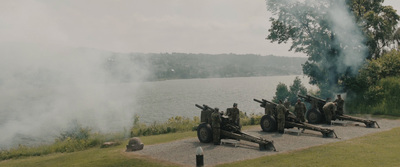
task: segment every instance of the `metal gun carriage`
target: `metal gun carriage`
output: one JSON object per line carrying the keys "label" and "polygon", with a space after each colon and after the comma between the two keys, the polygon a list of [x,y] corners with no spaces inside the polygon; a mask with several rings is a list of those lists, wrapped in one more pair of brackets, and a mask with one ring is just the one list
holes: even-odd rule
{"label": "metal gun carriage", "polygon": [[[271,111],[268,112],[272,114],[267,114],[262,117],[260,123],[260,125],[263,131],[268,132],[272,132],[277,131],[277,114],[276,107],[278,104],[272,102],[264,99],[260,100],[256,99],[252,99],[255,101],[261,104],[259,106]],[[287,110],[286,112],[285,121],[285,128],[289,129],[290,128],[299,128],[311,130],[321,132],[324,138],[325,137],[331,137],[335,136],[337,139],[337,136],[333,129],[323,128],[303,122],[302,122],[292,113]]]}
{"label": "metal gun carriage", "polygon": [[[325,115],[323,111],[323,107],[327,102],[328,101],[309,95],[300,95],[299,93],[298,97],[302,98],[307,102],[311,104],[311,108],[307,111],[306,117],[309,123],[316,124],[321,123],[326,121],[325,119]],[[373,120],[364,119],[347,115],[343,114],[343,115],[336,114],[332,116],[332,120],[336,120],[337,119],[342,120],[346,120],[364,123],[366,127],[371,128],[375,127],[375,123],[379,129],[380,128],[377,122]]]}
{"label": "metal gun carriage", "polygon": [[[232,139],[243,140],[252,142],[260,144],[259,145],[259,149],[262,150],[276,151],[272,141],[259,137],[253,136],[244,132],[240,131],[240,127],[230,122],[229,119],[221,114],[221,139]],[[209,143],[211,142],[213,138],[211,120],[211,114],[214,110],[214,109],[206,105],[201,106],[197,104],[195,104],[195,106],[201,109],[201,119],[200,117],[201,122],[199,126],[197,128],[197,135],[200,142],[205,143]]]}

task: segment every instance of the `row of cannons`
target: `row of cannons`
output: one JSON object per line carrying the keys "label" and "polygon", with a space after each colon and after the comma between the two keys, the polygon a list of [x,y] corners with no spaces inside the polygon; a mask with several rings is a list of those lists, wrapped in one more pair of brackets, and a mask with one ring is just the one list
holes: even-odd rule
{"label": "row of cannons", "polygon": [[[305,130],[305,129],[315,131],[321,132],[323,137],[338,137],[333,129],[325,128],[314,125],[326,121],[322,108],[327,102],[319,98],[309,95],[297,95],[313,106],[306,112],[306,117],[309,123],[301,122],[292,112],[286,112],[285,121],[285,129],[297,128]],[[263,150],[276,151],[272,140],[269,140],[242,132],[240,128],[237,124],[231,122],[227,116],[221,114],[220,137],[222,139],[230,139],[243,140],[260,144],[258,149]],[[214,109],[205,104],[201,105],[196,104],[195,106],[201,109],[201,116],[200,118],[201,122],[197,129],[197,135],[200,142],[205,143],[210,143],[213,139],[211,123],[211,115]],[[272,102],[264,99],[259,100],[254,98],[254,101],[260,103],[260,107],[272,109],[272,114],[262,116],[260,123],[261,129],[265,132],[273,132],[277,131],[278,122],[277,121],[277,112],[276,108],[278,104]],[[375,123],[379,127],[377,121],[364,119],[342,114],[333,116],[331,120],[337,120],[335,119],[352,121],[364,123],[369,128],[375,127]]]}

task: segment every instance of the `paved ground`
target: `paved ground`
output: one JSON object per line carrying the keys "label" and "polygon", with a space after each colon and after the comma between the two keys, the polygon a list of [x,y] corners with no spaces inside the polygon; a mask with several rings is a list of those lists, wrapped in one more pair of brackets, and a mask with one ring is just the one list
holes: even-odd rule
{"label": "paved ground", "polygon": [[165,161],[181,164],[184,166],[195,166],[195,162],[196,148],[201,146],[204,151],[204,162],[206,166],[213,166],[218,164],[251,159],[263,156],[307,148],[313,146],[322,145],[328,143],[337,142],[378,132],[389,130],[396,127],[400,127],[400,120],[392,120],[382,119],[377,121],[381,128],[366,128],[364,124],[351,122],[347,126],[335,125],[331,126],[325,125],[317,125],[326,128],[334,129],[339,138],[323,138],[321,133],[319,132],[307,130],[299,135],[294,133],[284,134],[262,132],[260,127],[254,127],[245,131],[246,133],[264,138],[268,140],[273,140],[277,152],[271,151],[259,151],[258,144],[244,141],[240,141],[238,147],[228,144],[216,146],[211,143],[200,143],[197,138],[193,138],[175,141],[173,142],[154,145],[145,145],[144,150],[136,152],[125,153],[128,154],[138,154]]}

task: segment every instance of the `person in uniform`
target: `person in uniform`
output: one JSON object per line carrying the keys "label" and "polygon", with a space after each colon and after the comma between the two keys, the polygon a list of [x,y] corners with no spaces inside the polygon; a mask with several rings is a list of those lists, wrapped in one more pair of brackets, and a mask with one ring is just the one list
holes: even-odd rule
{"label": "person in uniform", "polygon": [[277,107],[277,116],[278,128],[278,132],[280,133],[284,133],[285,121],[286,108],[283,106],[285,105],[283,105],[281,100],[279,100],[279,103]]}
{"label": "person in uniform", "polygon": [[288,100],[285,100],[285,102],[283,104],[287,110],[288,109],[290,108],[290,102]]}
{"label": "person in uniform", "polygon": [[296,102],[294,112],[296,116],[301,122],[305,122],[305,117],[306,107],[304,103],[300,101],[302,100],[298,99],[297,100],[297,104]]}
{"label": "person in uniform", "polygon": [[219,111],[218,107],[217,109],[216,107],[211,115],[212,121],[213,138],[213,143],[216,145],[220,145],[220,129],[221,119]]}
{"label": "person in uniform", "polygon": [[232,108],[228,108],[227,111],[227,115],[229,118],[230,122],[231,122],[236,125],[239,126],[240,126],[240,113],[238,108],[237,107],[237,103],[233,103],[233,107]]}
{"label": "person in uniform", "polygon": [[338,103],[337,104],[337,113],[335,114],[342,115],[344,114],[344,109],[343,111],[344,107],[343,109],[344,104],[344,100],[342,99],[340,93],[339,95],[338,93],[337,98],[334,102]]}
{"label": "person in uniform", "polygon": [[323,110],[325,115],[326,122],[329,126],[331,124],[332,116],[335,115],[336,109],[336,103],[334,102],[328,102],[323,106]]}

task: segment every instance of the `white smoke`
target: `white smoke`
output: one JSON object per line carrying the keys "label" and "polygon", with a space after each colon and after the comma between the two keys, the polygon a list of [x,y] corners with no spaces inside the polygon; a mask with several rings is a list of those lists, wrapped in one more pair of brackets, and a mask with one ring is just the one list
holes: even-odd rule
{"label": "white smoke", "polygon": [[332,30],[335,36],[336,42],[340,45],[342,49],[339,56],[338,61],[338,72],[340,73],[344,72],[348,68],[350,68],[352,73],[355,75],[363,63],[367,55],[367,46],[363,43],[365,39],[360,29],[356,23],[355,17],[350,13],[344,1],[334,1],[333,5],[329,9],[328,14],[332,24]]}
{"label": "white smoke", "polygon": [[0,61],[0,128],[0,148],[6,148],[19,144],[30,144],[24,141],[37,142],[50,141],[64,130],[68,129],[71,121],[75,121],[96,131],[105,132],[111,132],[120,131],[131,126],[134,112],[135,100],[135,94],[140,85],[140,81],[147,75],[147,70],[144,66],[132,61],[128,55],[116,55],[112,53],[85,49],[76,49],[72,50],[59,48],[38,46],[26,47],[19,47],[14,45],[7,47],[3,45],[0,49],[0,54],[2,61]]}
{"label": "white smoke", "polygon": [[[329,32],[319,32],[321,33],[325,33],[334,38],[334,42],[329,44],[321,44],[323,52],[319,53],[312,53],[315,54],[321,54],[323,61],[327,61],[329,63],[336,63],[337,71],[332,72],[339,73],[350,72],[355,75],[363,63],[367,55],[368,47],[364,44],[365,40],[360,28],[355,19],[355,18],[343,0],[284,0],[267,0],[268,10],[277,15],[279,20],[289,24],[294,27],[302,27],[305,25],[317,30],[321,27],[329,25]],[[326,57],[324,52],[330,52],[329,46],[334,46],[335,49],[338,49],[338,56],[334,59],[325,59]],[[323,37],[310,36],[314,40],[318,40]],[[317,43],[326,41],[314,41]],[[323,40],[327,40],[325,36]]]}

